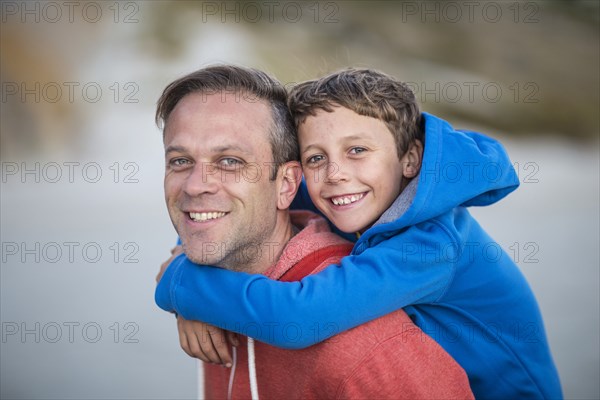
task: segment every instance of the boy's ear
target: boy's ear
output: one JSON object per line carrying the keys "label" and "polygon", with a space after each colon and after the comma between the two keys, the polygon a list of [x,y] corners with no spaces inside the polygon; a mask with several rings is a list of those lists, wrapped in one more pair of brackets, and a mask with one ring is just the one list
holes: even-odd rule
{"label": "boy's ear", "polygon": [[419,172],[421,166],[423,151],[423,146],[421,140],[415,140],[409,147],[408,151],[404,155],[401,160],[403,171],[403,176],[407,178],[414,178]]}
{"label": "boy's ear", "polygon": [[278,179],[279,183],[278,200],[277,205],[279,210],[284,210],[288,209],[296,195],[302,179],[302,171],[301,164],[295,160],[284,164],[280,168]]}

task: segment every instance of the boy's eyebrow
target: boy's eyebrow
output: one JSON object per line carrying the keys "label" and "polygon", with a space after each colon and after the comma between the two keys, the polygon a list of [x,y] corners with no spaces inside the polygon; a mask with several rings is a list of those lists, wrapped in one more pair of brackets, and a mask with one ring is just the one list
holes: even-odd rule
{"label": "boy's eyebrow", "polygon": [[311,149],[312,148],[318,148],[318,144],[313,144],[315,143],[311,144],[301,149],[301,151],[302,153],[306,151]]}
{"label": "boy's eyebrow", "polygon": [[[372,140],[371,136],[370,138],[366,133],[361,132],[360,134],[352,134],[348,136],[345,136],[339,139],[340,142],[346,141],[357,140]],[[312,143],[301,149],[301,153],[311,149],[312,148],[318,148],[320,144],[316,143]]]}
{"label": "boy's eyebrow", "polygon": [[339,140],[369,140],[371,139],[368,134],[364,132],[360,132],[360,134],[355,134],[343,137]]}

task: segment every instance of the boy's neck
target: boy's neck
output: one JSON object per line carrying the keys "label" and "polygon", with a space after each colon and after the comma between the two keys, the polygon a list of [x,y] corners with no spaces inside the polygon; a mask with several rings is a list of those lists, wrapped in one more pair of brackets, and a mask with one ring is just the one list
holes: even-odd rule
{"label": "boy's neck", "polygon": [[419,174],[409,181],[401,191],[399,195],[390,206],[386,209],[375,223],[371,227],[394,221],[401,217],[411,206],[416,195],[419,178]]}

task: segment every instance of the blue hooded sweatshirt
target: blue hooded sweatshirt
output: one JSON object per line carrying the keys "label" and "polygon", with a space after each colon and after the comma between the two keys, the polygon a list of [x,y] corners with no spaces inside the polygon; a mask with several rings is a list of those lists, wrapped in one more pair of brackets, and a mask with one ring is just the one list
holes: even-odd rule
{"label": "blue hooded sweatshirt", "polygon": [[[350,255],[317,274],[308,276],[299,282],[278,282],[262,276],[228,271],[224,269],[195,265],[182,254],[173,261],[157,287],[156,302],[163,310],[176,312],[190,320],[199,320],[249,336],[272,345],[290,349],[304,348],[402,307],[423,332],[439,343],[466,370],[475,397],[493,399],[562,398],[560,383],[551,355],[538,305],[528,284],[515,263],[469,214],[467,207],[491,205],[519,187],[518,178],[503,147],[496,141],[478,133],[454,130],[448,123],[424,112],[425,121],[425,146],[420,174],[412,181],[380,219],[359,238]],[[310,206],[305,186],[297,197],[296,205]]]}

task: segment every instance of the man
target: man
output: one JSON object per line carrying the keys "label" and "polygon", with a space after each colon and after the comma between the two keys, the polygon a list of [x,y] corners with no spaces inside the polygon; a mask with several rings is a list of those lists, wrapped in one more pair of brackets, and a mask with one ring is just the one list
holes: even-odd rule
{"label": "man", "polygon": [[[296,280],[336,262],[350,251],[351,245],[329,231],[326,221],[309,212],[290,213],[289,208],[302,177],[293,123],[286,106],[286,91],[279,83],[260,71],[230,66],[215,66],[200,70],[169,84],[158,102],[157,119],[164,122],[164,141],[166,158],[165,193],[170,216],[182,242],[185,253],[194,262],[239,271],[264,274],[273,279]],[[398,311],[333,337],[320,344],[298,351],[284,350],[241,337],[231,370],[212,365],[205,365],[205,393],[208,398],[243,398],[247,397],[282,398],[473,398],[466,375],[460,366],[438,345],[415,326],[403,311]],[[178,281],[181,266],[176,260],[166,272],[170,285],[187,286],[186,308],[210,306],[193,303],[194,282]],[[247,327],[248,335],[255,329],[283,329],[291,336],[295,325],[289,321],[274,321],[270,327]],[[157,290],[157,303],[169,311],[174,310],[167,290]],[[316,326],[315,331],[334,328]]]}

